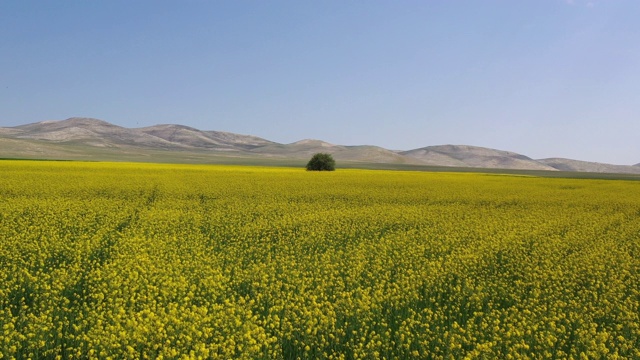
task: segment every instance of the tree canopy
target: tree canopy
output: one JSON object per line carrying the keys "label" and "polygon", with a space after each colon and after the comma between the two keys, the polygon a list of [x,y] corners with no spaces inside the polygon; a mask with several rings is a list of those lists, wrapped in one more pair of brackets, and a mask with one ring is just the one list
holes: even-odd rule
{"label": "tree canopy", "polygon": [[309,171],[335,171],[335,161],[331,155],[327,153],[317,153],[313,155],[313,156],[307,164],[305,168]]}

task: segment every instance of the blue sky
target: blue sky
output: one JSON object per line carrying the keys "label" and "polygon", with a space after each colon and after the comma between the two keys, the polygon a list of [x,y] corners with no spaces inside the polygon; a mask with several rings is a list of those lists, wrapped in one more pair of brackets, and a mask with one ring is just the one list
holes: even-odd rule
{"label": "blue sky", "polygon": [[309,137],[345,145],[368,144],[403,150],[439,144],[466,144],[513,151],[535,158],[561,157],[618,164],[636,164],[640,159],[640,0],[331,1],[118,1],[58,1],[0,0],[0,127],[79,116],[98,118],[125,127],[140,127],[163,123],[178,123],[206,130],[219,130],[259,136],[285,144]]}

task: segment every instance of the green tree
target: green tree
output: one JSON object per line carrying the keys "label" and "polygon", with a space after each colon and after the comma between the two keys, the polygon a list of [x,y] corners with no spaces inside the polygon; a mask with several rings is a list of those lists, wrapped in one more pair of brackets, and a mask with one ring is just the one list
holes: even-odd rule
{"label": "green tree", "polygon": [[331,155],[327,153],[317,153],[313,155],[313,156],[307,164],[305,168],[309,171],[335,171],[335,161]]}

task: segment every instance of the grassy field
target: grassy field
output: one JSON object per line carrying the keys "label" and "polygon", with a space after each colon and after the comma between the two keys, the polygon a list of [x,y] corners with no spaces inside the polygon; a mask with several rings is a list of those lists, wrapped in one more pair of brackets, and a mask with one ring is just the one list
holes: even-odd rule
{"label": "grassy field", "polygon": [[300,168],[122,163],[0,161],[0,358],[132,358],[360,359],[395,358],[437,359],[550,358],[640,358],[640,181],[546,178],[522,174],[503,175],[493,174],[342,169],[329,173],[307,172]]}

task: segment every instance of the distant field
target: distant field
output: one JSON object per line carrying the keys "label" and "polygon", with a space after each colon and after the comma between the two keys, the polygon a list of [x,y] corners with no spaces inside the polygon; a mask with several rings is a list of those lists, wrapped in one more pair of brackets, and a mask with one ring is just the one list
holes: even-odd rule
{"label": "distant field", "polygon": [[121,163],[15,161],[0,162],[0,358],[156,358],[337,359],[416,358],[451,359],[474,358],[640,358],[640,182],[536,177],[533,173],[495,174],[342,169],[329,173],[307,172],[299,168]]}

